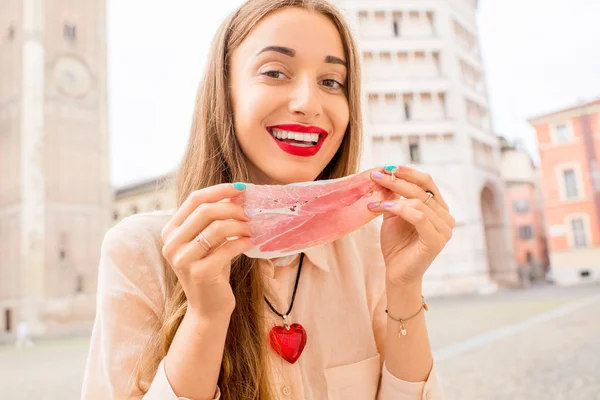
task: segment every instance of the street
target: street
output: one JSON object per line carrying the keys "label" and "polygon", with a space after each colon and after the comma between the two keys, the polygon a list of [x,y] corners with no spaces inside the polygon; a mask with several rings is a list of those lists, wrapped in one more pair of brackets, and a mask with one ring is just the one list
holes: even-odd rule
{"label": "street", "polygon": [[[430,299],[427,317],[437,368],[448,400],[507,400],[530,399],[600,400],[600,285],[565,288],[542,286],[523,290],[503,292],[488,296],[468,296]],[[9,346],[0,347],[0,398],[15,400],[59,400],[78,399],[89,340],[86,336],[37,342],[34,347],[22,350]]]}

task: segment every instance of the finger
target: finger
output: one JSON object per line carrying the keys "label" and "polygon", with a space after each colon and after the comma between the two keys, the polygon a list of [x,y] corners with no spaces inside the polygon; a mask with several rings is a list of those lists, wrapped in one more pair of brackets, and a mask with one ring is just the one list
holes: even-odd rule
{"label": "finger", "polygon": [[221,202],[219,203],[205,203],[200,205],[186,220],[182,226],[175,226],[171,232],[165,233],[166,237],[164,239],[163,254],[167,260],[175,256],[179,248],[192,241],[211,223],[216,220],[224,220],[233,219],[237,220],[248,221],[249,219],[245,214],[241,206],[228,202]]}
{"label": "finger", "polygon": [[[374,171],[380,173],[372,173],[371,175],[373,180],[395,193],[407,199],[420,199],[423,204],[429,199],[429,194],[426,193],[424,189],[415,184],[399,178],[392,181],[391,176],[379,171]],[[453,218],[449,213],[447,209],[437,202],[435,195],[427,202],[427,206],[431,208],[445,221],[453,228],[455,223]]]}
{"label": "finger", "polygon": [[188,265],[191,271],[192,280],[198,283],[213,279],[222,273],[222,265],[230,265],[234,258],[254,247],[249,238],[243,237],[237,239],[229,240],[217,249],[211,252],[204,258]]}
{"label": "finger", "polygon": [[444,243],[443,237],[441,235],[435,228],[424,212],[413,207],[409,204],[401,202],[392,202],[396,203],[386,208],[388,211],[401,217],[415,227],[423,243],[432,248],[437,248]]}
{"label": "finger", "polygon": [[210,250],[205,249],[201,242],[193,240],[183,245],[173,261],[177,266],[183,266],[188,265],[196,261],[204,258],[211,253],[218,251],[226,244],[228,238],[250,238],[250,229],[246,223],[234,220],[228,220],[226,221],[215,221],[205,229],[202,233],[205,238],[211,246]]}
{"label": "finger", "polygon": [[[395,193],[407,199],[421,199],[423,202],[427,200],[429,196],[423,188],[413,183],[403,179],[396,179],[392,180],[391,175],[380,171],[375,171],[370,174],[373,180]],[[432,207],[442,207],[438,204],[432,204]]]}
{"label": "finger", "polygon": [[192,192],[184,202],[178,209],[167,224],[165,226],[162,231],[163,241],[172,230],[181,225],[200,204],[207,203],[215,203],[227,198],[232,198],[240,196],[244,192],[246,185],[242,183],[235,183],[233,184],[227,183],[212,186]]}
{"label": "finger", "polygon": [[255,246],[249,238],[244,237],[237,239],[229,240],[216,250],[209,253],[206,257],[202,259],[202,263],[206,263],[210,265],[221,265],[229,263],[235,258],[246,251],[249,250]]}
{"label": "finger", "polygon": [[199,205],[183,223],[178,229],[179,242],[184,243],[193,240],[199,233],[203,231],[212,223],[216,221],[232,219],[247,222],[251,219],[246,215],[242,206],[234,203],[226,202],[220,202],[218,203],[204,203]]}
{"label": "finger", "polygon": [[405,199],[397,201],[391,201],[371,203],[367,206],[371,211],[380,212],[390,212],[393,214],[401,216],[400,209],[407,207],[413,208],[424,214],[431,223],[437,232],[448,241],[452,236],[452,226],[433,210],[418,199]]}
{"label": "finger", "polygon": [[405,166],[386,166],[383,173],[390,174],[394,171],[394,175],[398,178],[405,180],[418,186],[425,191],[429,190],[433,193],[436,200],[443,208],[449,211],[448,206],[430,174]]}

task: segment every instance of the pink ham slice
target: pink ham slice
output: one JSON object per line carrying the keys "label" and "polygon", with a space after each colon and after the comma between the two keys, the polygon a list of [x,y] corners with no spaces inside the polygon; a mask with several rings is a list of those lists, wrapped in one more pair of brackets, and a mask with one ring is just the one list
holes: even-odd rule
{"label": "pink ham slice", "polygon": [[256,246],[244,254],[253,258],[273,258],[298,253],[308,248],[332,242],[339,238],[360,228],[379,215],[368,210],[367,203],[375,201],[384,201],[392,197],[392,193],[370,180],[371,170],[339,179],[297,183],[286,185],[248,185],[244,195],[234,202],[242,203],[246,212],[251,218],[249,224],[253,233],[251,240]]}

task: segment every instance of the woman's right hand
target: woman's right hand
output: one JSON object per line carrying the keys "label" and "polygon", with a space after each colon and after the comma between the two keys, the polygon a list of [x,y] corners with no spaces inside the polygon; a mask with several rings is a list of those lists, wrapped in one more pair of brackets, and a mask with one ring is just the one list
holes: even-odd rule
{"label": "woman's right hand", "polygon": [[[173,268],[186,295],[188,304],[188,313],[193,312],[196,317],[208,320],[230,316],[235,307],[235,299],[230,283],[231,260],[253,247],[249,238],[251,233],[247,223],[250,219],[245,213],[241,205],[232,203],[227,200],[242,195],[246,185],[237,183],[216,185],[193,192],[180,207],[163,229],[161,233],[164,245],[161,253]],[[197,239],[201,233],[208,243]],[[233,241],[226,239],[236,237]],[[209,243],[210,249],[205,248]]]}

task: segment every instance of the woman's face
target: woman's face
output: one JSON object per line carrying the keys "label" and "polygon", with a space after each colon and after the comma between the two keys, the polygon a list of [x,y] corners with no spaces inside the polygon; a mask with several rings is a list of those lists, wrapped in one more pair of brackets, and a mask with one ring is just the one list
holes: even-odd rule
{"label": "woman's face", "polygon": [[342,40],[333,22],[323,15],[295,8],[288,8],[272,14],[260,22],[233,53],[231,61],[231,90],[236,136],[244,153],[250,161],[250,171],[254,183],[288,183],[314,180],[332,159],[340,146],[349,121],[349,107],[345,92],[347,73]]}

